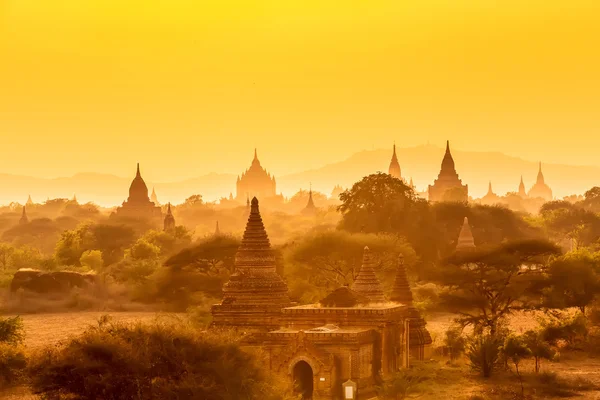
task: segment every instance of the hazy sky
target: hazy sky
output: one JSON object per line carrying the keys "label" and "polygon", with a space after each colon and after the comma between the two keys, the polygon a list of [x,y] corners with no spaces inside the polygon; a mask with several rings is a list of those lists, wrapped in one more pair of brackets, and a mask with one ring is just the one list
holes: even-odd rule
{"label": "hazy sky", "polygon": [[297,1],[101,0],[0,0],[0,172],[47,177],[66,175],[79,171],[98,171],[130,176],[137,160],[145,165],[145,176],[152,180],[175,180],[214,171],[238,173],[249,165],[255,145],[264,164],[277,175],[311,168],[342,159],[356,150],[389,147],[394,139],[402,147],[430,142],[442,146],[448,137],[457,150],[496,150],[534,160],[600,165],[600,0],[541,0]]}

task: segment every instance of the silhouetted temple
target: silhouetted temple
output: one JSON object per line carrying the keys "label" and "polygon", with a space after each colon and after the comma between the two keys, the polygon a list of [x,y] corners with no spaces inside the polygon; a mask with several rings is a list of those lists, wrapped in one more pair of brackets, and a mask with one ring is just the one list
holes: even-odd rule
{"label": "silhouetted temple", "polygon": [[317,213],[317,208],[314,203],[312,195],[312,187],[309,191],[309,196],[306,207],[302,210],[302,214],[307,215],[313,215]]}
{"label": "silhouetted temple", "polygon": [[275,177],[270,175],[261,165],[258,159],[256,150],[255,148],[254,158],[250,167],[241,176],[238,176],[236,186],[236,199],[240,202],[244,201],[244,197],[256,197],[263,200],[267,198],[276,196],[276,182]]}
{"label": "silhouetted temple", "polygon": [[400,165],[398,161],[396,151],[396,147],[394,143],[393,148],[393,152],[391,161],[388,170],[389,175],[398,179],[402,180],[401,171]]}
{"label": "silhouetted temple", "polygon": [[331,198],[339,201],[339,195],[344,192],[344,190],[341,185],[336,185],[332,190],[331,194]]}
{"label": "silhouetted temple", "polygon": [[152,192],[150,199],[155,205],[156,206],[160,206],[157,196],[154,186]]}
{"label": "silhouetted temple", "polygon": [[215,229],[214,236],[220,236],[221,234],[219,226],[219,222],[217,221],[216,220],[216,225]]}
{"label": "silhouetted temple", "polygon": [[489,183],[488,190],[487,194],[483,197],[481,199],[481,204],[487,205],[491,205],[496,204],[500,202],[500,197],[498,196],[493,192],[491,180]]}
{"label": "silhouetted temple", "polygon": [[19,220],[19,224],[27,224],[29,221],[26,211],[26,207],[24,206],[23,205],[22,211],[22,215],[20,219]]}
{"label": "silhouetted temple", "polygon": [[398,258],[398,262],[397,271],[391,296],[389,300],[409,305],[412,305],[413,298],[409,283],[404,261],[404,257],[401,253]]}
{"label": "silhouetted temple", "polygon": [[455,164],[451,154],[448,140],[445,154],[441,165],[441,169],[437,179],[435,180],[433,185],[429,185],[429,191],[428,199],[433,202],[446,201],[453,201],[468,202],[468,185],[463,185],[455,169]]}
{"label": "silhouetted temple", "polygon": [[231,327],[252,330],[264,330],[275,329],[280,326],[282,309],[291,305],[288,295],[286,284],[276,271],[275,255],[271,248],[269,239],[265,230],[259,210],[259,202],[255,196],[251,203],[251,211],[241,243],[235,257],[235,272],[231,275],[229,280],[223,287],[223,299],[221,304],[213,305],[212,310],[213,319],[212,326],[219,327]]}
{"label": "silhouetted temple", "polygon": [[474,240],[467,216],[466,218],[465,216],[457,242],[456,251],[465,251],[475,249],[475,245]]}
{"label": "silhouetted temple", "polygon": [[527,198],[527,195],[522,175],[521,178],[518,190],[518,194],[522,199]]}
{"label": "silhouetted temple", "polygon": [[172,204],[168,203],[167,210],[167,212],[165,216],[163,225],[164,227],[164,231],[168,231],[173,230],[176,226],[176,222],[171,209],[171,205]]}
{"label": "silhouetted temple", "polygon": [[26,203],[27,206],[30,206],[34,204],[34,202],[33,202],[30,194],[28,197],[28,199]]}
{"label": "silhouetted temple", "polygon": [[541,198],[547,201],[551,201],[553,198],[552,190],[545,182],[544,176],[542,172],[541,161],[539,164],[539,169],[536,182],[529,191],[528,196],[532,198]]}
{"label": "silhouetted temple", "polygon": [[148,194],[148,189],[140,173],[139,163],[138,162],[136,175],[131,184],[129,190],[129,198],[123,203],[121,207],[118,207],[114,214],[119,217],[138,219],[156,220],[160,222],[162,219],[162,213],[160,208],[150,201]]}

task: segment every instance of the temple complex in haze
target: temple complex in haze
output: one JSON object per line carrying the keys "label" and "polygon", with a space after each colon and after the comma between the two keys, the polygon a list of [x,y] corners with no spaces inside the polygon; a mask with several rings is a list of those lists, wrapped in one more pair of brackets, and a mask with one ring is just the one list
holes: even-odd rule
{"label": "temple complex in haze", "polygon": [[391,161],[388,170],[388,174],[395,178],[402,180],[401,171],[401,170],[397,157],[395,143],[393,146],[393,152]]}
{"label": "temple complex in haze", "polygon": [[458,238],[456,247],[456,251],[465,251],[472,250],[476,248],[471,228],[467,217],[465,217]]}
{"label": "temple complex in haze", "polygon": [[117,209],[112,215],[114,216],[133,219],[139,219],[154,220],[160,222],[162,218],[162,213],[160,208],[150,201],[148,194],[148,189],[140,173],[139,163],[138,162],[136,175],[131,184],[129,190],[129,196],[127,200],[123,202],[122,206],[117,208]]}
{"label": "temple complex in haze", "polygon": [[463,185],[456,171],[454,161],[451,154],[448,140],[445,154],[441,165],[441,169],[437,179],[435,180],[433,185],[429,185],[428,193],[428,199],[433,202],[446,201],[453,201],[468,202],[468,185]]}
{"label": "temple complex in haze", "polygon": [[152,193],[150,197],[150,199],[156,206],[160,206],[160,203],[158,201],[157,195],[155,191],[155,188],[153,187]]}
{"label": "temple complex in haze", "polygon": [[419,313],[412,305],[412,297],[403,261],[400,257],[392,295],[388,301],[376,275],[370,250],[365,248],[360,272],[351,288],[344,286],[337,289],[316,304],[293,306],[288,298],[287,286],[275,270],[275,259],[258,208],[258,200],[254,197],[250,215],[243,239],[235,259],[236,271],[223,288],[223,301],[212,308],[213,328],[235,328],[247,332],[242,342],[244,346],[262,348],[268,359],[265,365],[273,373],[295,382],[297,391],[303,399],[326,400],[342,398],[343,384],[350,384],[355,390],[355,399],[360,400],[373,398],[379,379],[391,378],[396,371],[409,365],[410,358],[423,360],[426,356],[432,340]]}
{"label": "temple complex in haze", "polygon": [[239,202],[243,202],[249,197],[256,197],[262,200],[276,196],[276,182],[275,177],[270,175],[261,165],[258,159],[256,149],[255,149],[253,161],[249,169],[244,172],[241,176],[238,176],[236,184],[236,200]]}
{"label": "temple complex in haze", "polygon": [[536,182],[529,191],[527,195],[531,198],[541,198],[547,201],[551,201],[553,198],[552,190],[545,182],[544,176],[542,172],[541,161],[539,164],[539,169]]}

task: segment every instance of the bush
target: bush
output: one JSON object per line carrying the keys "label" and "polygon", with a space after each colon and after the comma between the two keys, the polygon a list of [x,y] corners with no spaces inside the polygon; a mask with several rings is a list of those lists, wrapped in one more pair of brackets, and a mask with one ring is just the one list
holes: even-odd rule
{"label": "bush", "polygon": [[13,384],[19,380],[23,375],[28,362],[22,350],[19,346],[15,346],[4,342],[0,344],[0,387],[7,385]]}
{"label": "bush", "polygon": [[12,345],[16,345],[22,343],[24,339],[24,328],[22,320],[19,316],[11,318],[0,318],[0,343],[6,343]]}
{"label": "bush", "polygon": [[502,345],[502,338],[486,334],[473,336],[469,342],[467,348],[467,354],[472,369],[481,373],[483,377],[490,377],[495,369],[500,365],[500,349]]}
{"label": "bush", "polygon": [[445,336],[444,343],[448,350],[451,361],[453,361],[460,357],[465,350],[466,343],[466,339],[462,335],[462,329],[456,327],[450,328],[445,332]]}
{"label": "bush", "polygon": [[151,325],[135,325],[113,324],[104,320],[96,327],[90,328],[82,335],[59,347],[49,347],[33,358],[28,372],[34,392],[48,398],[91,399],[100,395],[104,399],[122,400],[139,399],[212,399],[216,400],[253,399],[273,399],[280,398],[275,387],[269,381],[263,367],[258,364],[252,356],[242,351],[232,337],[198,332],[181,325],[155,323]]}
{"label": "bush", "polygon": [[570,318],[558,318],[550,322],[543,323],[543,328],[541,333],[543,340],[556,346],[562,341],[569,347],[574,347],[579,343],[584,341],[588,333],[588,324],[584,314],[578,314]]}

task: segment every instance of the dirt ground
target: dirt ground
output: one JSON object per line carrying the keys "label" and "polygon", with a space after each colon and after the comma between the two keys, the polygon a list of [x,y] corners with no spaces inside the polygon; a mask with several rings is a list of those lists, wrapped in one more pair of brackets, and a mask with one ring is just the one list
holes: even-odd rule
{"label": "dirt ground", "polygon": [[[509,393],[502,392],[499,388],[519,388],[519,382],[516,376],[506,373],[488,381],[484,381],[471,372],[464,361],[456,365],[447,365],[447,360],[439,358],[435,362],[442,367],[435,382],[427,385],[416,398],[422,399],[491,400],[516,398]],[[79,334],[91,325],[95,325],[100,317],[108,313],[102,312],[77,312],[75,313],[35,314],[22,316],[26,332],[25,347],[32,352],[46,345],[57,344]],[[561,355],[560,362],[543,362],[541,371],[554,372],[562,378],[574,379],[581,378],[600,387],[600,359],[579,353]],[[183,318],[186,316],[171,314],[159,314],[151,312],[114,312],[109,314],[114,321],[129,322],[150,322],[159,319]],[[434,340],[434,345],[442,343],[444,333],[452,323],[453,316],[448,314],[432,314],[427,316],[428,326]],[[510,326],[518,333],[537,326],[537,319],[535,314],[522,314],[512,317]],[[0,391],[0,399],[15,400],[29,400],[38,399],[25,388],[14,388],[9,391]],[[589,390],[580,393],[576,398],[584,400],[600,400],[600,390]],[[534,379],[532,362],[525,362],[521,368],[527,379]],[[555,398],[550,396],[534,394],[535,389],[530,389],[532,399]]]}

